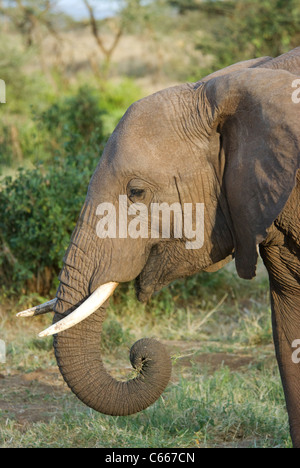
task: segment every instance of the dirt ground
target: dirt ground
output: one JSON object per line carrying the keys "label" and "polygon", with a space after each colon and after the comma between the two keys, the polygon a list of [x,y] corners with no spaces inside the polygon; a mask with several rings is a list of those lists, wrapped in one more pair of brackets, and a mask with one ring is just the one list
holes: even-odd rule
{"label": "dirt ground", "polygon": [[[38,369],[31,372],[25,373],[14,371],[5,371],[0,374],[0,421],[2,418],[2,423],[8,418],[14,420],[18,424],[20,428],[25,430],[31,424],[37,422],[47,422],[56,415],[63,412],[64,395],[68,396],[70,391],[61,376],[57,367],[49,367],[44,369]],[[192,344],[185,342],[174,341],[167,343],[172,355],[180,356],[176,359],[177,374],[180,366],[180,373],[187,371],[192,366],[197,366],[200,376],[203,366],[213,372],[223,365],[228,367],[232,370],[247,370],[247,366],[253,361],[253,355],[236,354],[220,352],[221,353],[197,353],[197,343]],[[176,383],[176,376],[173,374],[172,380]]]}
{"label": "dirt ground", "polygon": [[67,389],[61,379],[58,369],[52,368],[41,369],[25,374],[20,373],[4,374],[0,374],[0,410],[2,413],[2,418],[14,419],[21,428],[25,428],[30,424],[37,422],[47,422],[56,414],[60,411],[59,405],[59,401],[55,401],[55,398],[61,397],[62,392],[66,392]]}

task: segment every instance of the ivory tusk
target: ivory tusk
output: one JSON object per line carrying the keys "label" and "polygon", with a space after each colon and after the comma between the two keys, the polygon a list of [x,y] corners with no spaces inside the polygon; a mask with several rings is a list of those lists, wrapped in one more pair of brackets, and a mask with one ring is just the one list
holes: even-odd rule
{"label": "ivory tusk", "polygon": [[55,324],[51,326],[43,331],[37,336],[44,337],[59,333],[60,332],[70,328],[79,323],[90,315],[94,312],[111,296],[118,285],[119,284],[115,282],[111,282],[105,284],[101,286],[83,303],[75,310],[67,316]]}
{"label": "ivory tusk", "polygon": [[43,304],[34,307],[23,311],[16,314],[17,317],[30,317],[46,313],[52,311],[54,308],[55,304],[57,300],[56,298],[53,299]]}

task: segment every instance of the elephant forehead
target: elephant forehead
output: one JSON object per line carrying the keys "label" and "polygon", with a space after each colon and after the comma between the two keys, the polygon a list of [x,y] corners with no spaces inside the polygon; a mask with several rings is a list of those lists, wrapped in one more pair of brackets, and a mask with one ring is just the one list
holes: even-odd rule
{"label": "elephant forehead", "polygon": [[89,186],[89,193],[92,193],[105,196],[109,193],[114,194],[116,190],[124,190],[130,179],[137,177],[154,184],[159,184],[166,185],[167,181],[173,177],[174,169],[167,161],[165,157],[159,156],[165,152],[161,148],[159,152],[155,147],[153,143],[143,141],[143,144],[136,143],[125,138],[120,140],[119,136],[116,132],[111,137],[107,144],[99,164],[94,173]]}
{"label": "elephant forehead", "polygon": [[118,170],[151,170],[151,174],[162,170],[174,172],[174,167],[178,167],[179,162],[182,169],[186,159],[188,165],[187,153],[190,156],[199,151],[199,139],[193,139],[189,122],[191,110],[187,97],[178,96],[178,90],[176,86],[176,92],[167,90],[167,93],[158,93],[133,104],[126,113],[109,140],[103,155],[104,165],[112,166]]}
{"label": "elephant forehead", "polygon": [[116,129],[115,136],[117,149],[117,153],[124,154],[136,154],[141,153],[156,158],[163,152],[167,154],[176,150],[181,140],[183,143],[183,133],[180,115],[176,113],[174,109],[169,108],[165,102],[155,100],[157,105],[150,100],[148,106],[141,102],[136,104],[129,113],[125,115],[120,127]]}
{"label": "elephant forehead", "polygon": [[116,185],[124,186],[125,182],[132,177],[139,177],[150,182],[166,185],[178,174],[189,173],[204,165],[203,156],[206,150],[205,141],[191,131],[195,125],[195,118],[193,110],[193,88],[188,84],[167,89],[136,102],[127,111],[106,144],[100,163],[92,179],[91,188],[101,186],[102,191],[112,191]]}
{"label": "elephant forehead", "polygon": [[149,139],[145,138],[140,142],[129,142],[118,144],[118,149],[103,160],[103,164],[111,176],[120,178],[137,176],[154,183],[166,183],[178,173],[186,172],[191,170],[186,151],[186,145],[177,141],[174,142],[171,138],[164,140],[160,143],[158,138]]}

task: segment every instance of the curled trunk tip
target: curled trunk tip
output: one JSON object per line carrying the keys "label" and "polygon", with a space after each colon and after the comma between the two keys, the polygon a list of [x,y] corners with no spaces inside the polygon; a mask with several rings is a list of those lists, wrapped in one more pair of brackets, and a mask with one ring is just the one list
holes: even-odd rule
{"label": "curled trunk tip", "polygon": [[133,414],[145,409],[156,401],[164,391],[171,377],[171,359],[163,344],[152,338],[145,338],[138,341],[133,345],[130,351],[130,361],[136,372],[135,378],[127,381],[118,381],[108,374],[103,364],[100,352],[100,338],[105,309],[102,308],[77,325],[54,336],[55,355],[61,372],[66,382],[79,399],[88,406],[101,413],[116,416],[123,416]]}

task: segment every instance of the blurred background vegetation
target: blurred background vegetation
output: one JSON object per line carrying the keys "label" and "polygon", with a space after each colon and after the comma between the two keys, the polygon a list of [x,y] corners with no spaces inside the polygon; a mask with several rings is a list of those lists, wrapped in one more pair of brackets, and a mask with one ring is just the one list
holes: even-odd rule
{"label": "blurred background vegetation", "polygon": [[0,283],[2,296],[34,292],[45,295],[55,290],[63,256],[86,194],[87,186],[107,139],[122,115],[132,102],[161,88],[187,81],[197,81],[210,72],[239,61],[266,55],[277,56],[297,46],[300,38],[300,5],[298,0],[119,0],[117,12],[108,17],[97,19],[95,4],[85,0],[78,0],[85,9],[86,15],[79,20],[59,11],[56,0],[2,0],[0,4],[0,78],[6,81],[6,104],[0,104]]}
{"label": "blurred background vegetation", "polygon": [[[118,378],[124,379],[128,365],[127,351],[134,341],[144,336],[153,336],[167,343],[173,362],[173,377],[168,389],[154,406],[130,418],[114,418],[97,414],[83,405],[64,386],[59,376],[52,350],[52,339],[36,339],[37,332],[50,325],[49,316],[40,316],[32,320],[15,320],[15,313],[53,297],[56,291],[62,259],[86,194],[88,184],[107,140],[120,118],[132,102],[159,89],[188,81],[196,81],[216,70],[239,61],[267,55],[277,56],[299,45],[300,33],[300,2],[294,0],[74,0],[75,9],[70,17],[58,7],[69,0],[0,0],[0,78],[6,82],[6,104],[0,104],[0,335],[7,345],[7,361],[4,367],[0,362],[0,447],[203,447],[207,446],[288,447],[290,443],[284,399],[273,348],[268,283],[265,269],[259,265],[257,278],[249,282],[237,278],[234,263],[216,273],[202,273],[170,285],[145,305],[137,302],[133,283],[120,286],[110,303],[102,345],[107,368]],[[114,6],[114,13],[103,17],[97,13],[109,4]]]}

